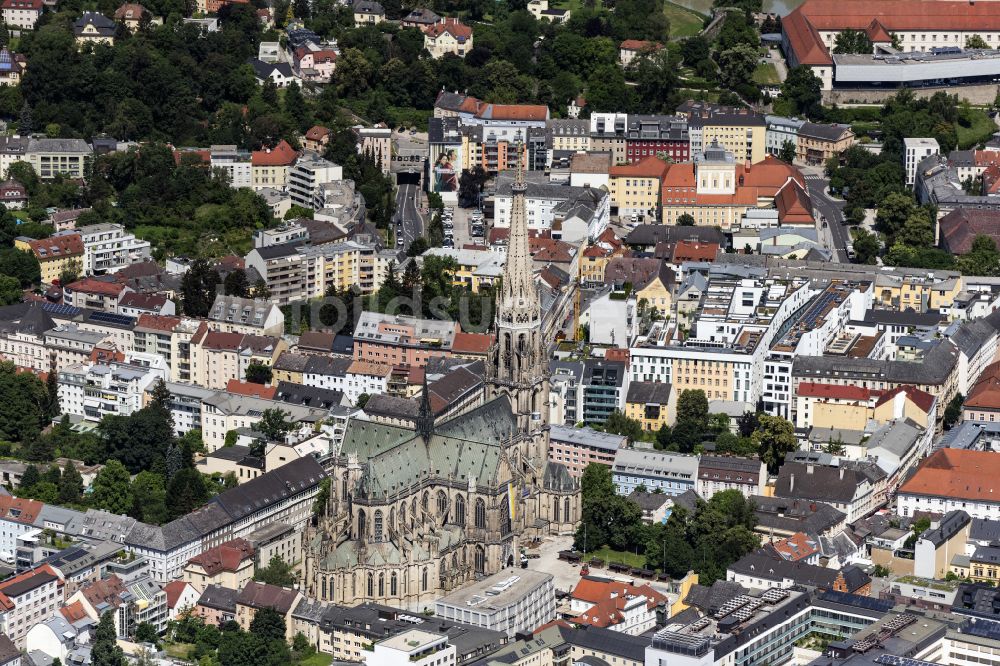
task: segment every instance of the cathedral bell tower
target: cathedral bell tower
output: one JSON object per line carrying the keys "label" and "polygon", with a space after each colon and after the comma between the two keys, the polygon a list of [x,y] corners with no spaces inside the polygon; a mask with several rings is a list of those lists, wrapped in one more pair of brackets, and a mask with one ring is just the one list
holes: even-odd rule
{"label": "cathedral bell tower", "polygon": [[518,145],[518,163],[512,190],[513,199],[510,217],[510,232],[501,288],[497,298],[494,344],[490,350],[487,366],[486,388],[488,400],[506,393],[517,420],[518,431],[513,444],[527,475],[539,481],[548,458],[548,415],[549,389],[547,347],[542,337],[542,314],[532,267],[532,259],[529,248],[525,195],[526,191],[520,145]]}

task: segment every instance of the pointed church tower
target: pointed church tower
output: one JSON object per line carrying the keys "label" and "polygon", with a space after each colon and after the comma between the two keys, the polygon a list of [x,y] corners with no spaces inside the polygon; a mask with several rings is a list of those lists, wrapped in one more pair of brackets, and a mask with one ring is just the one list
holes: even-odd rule
{"label": "pointed church tower", "polygon": [[531,476],[541,477],[548,457],[548,412],[549,392],[547,346],[542,338],[542,317],[529,248],[525,197],[526,187],[521,156],[521,146],[518,144],[518,159],[515,180],[512,186],[513,203],[511,213],[507,256],[497,301],[494,342],[487,364],[487,399],[504,394],[508,395],[518,423],[519,436],[514,439],[514,446],[519,452],[522,463],[527,463]]}

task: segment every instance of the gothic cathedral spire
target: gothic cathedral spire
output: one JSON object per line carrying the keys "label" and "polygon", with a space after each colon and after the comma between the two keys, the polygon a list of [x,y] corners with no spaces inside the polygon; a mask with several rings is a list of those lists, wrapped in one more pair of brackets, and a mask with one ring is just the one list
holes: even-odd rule
{"label": "gothic cathedral spire", "polygon": [[487,394],[490,399],[506,393],[517,419],[519,433],[517,446],[523,461],[537,473],[543,470],[548,456],[548,406],[549,396],[547,346],[543,339],[541,307],[533,272],[528,233],[526,209],[526,186],[521,157],[524,144],[518,144],[518,162],[512,189],[512,202],[507,255],[498,296],[495,329],[496,336],[487,365]]}

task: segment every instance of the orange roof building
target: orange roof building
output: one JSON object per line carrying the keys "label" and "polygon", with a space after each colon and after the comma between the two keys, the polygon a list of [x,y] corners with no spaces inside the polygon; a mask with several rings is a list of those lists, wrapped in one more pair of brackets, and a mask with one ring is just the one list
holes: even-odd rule
{"label": "orange roof building", "polygon": [[274,147],[252,152],[251,156],[252,184],[253,188],[257,190],[267,187],[284,188],[287,184],[288,171],[298,158],[299,154],[288,142],[283,140]]}
{"label": "orange roof building", "polygon": [[628,583],[591,576],[583,576],[571,594],[571,612],[578,614],[569,621],[575,624],[608,628],[614,626],[618,630],[631,635],[639,635],[655,627],[657,607],[667,603],[667,597],[647,585],[638,586]]}
{"label": "orange roof building", "polygon": [[743,215],[751,208],[778,208],[779,220],[787,224],[815,224],[811,211],[811,204],[805,185],[804,177],[798,169],[770,156],[755,164],[736,161],[731,153],[714,142],[695,161],[670,165],[663,181],[660,197],[664,224],[676,224],[681,215],[692,215],[697,226],[714,226],[728,229],[739,223]]}
{"label": "orange roof building", "polygon": [[981,451],[961,449],[941,448],[921,462],[912,476],[902,484],[897,493],[897,511],[900,515],[912,517],[918,512],[941,514],[961,509],[974,518],[1000,518],[1000,457],[993,451]]}
{"label": "orange roof building", "polygon": [[[955,0],[882,0],[878,2],[863,0],[808,0],[781,19],[782,45],[790,66],[807,65],[823,80],[826,90],[832,87],[834,64],[832,52],[837,34],[848,29],[864,32],[874,44],[896,42],[901,52],[928,51],[934,47],[964,47],[966,38],[976,34],[986,37],[988,41],[1000,32],[1000,13],[991,2],[978,3]],[[992,49],[1000,44],[990,43]]]}
{"label": "orange roof building", "polygon": [[81,267],[85,250],[81,235],[77,233],[62,233],[44,239],[24,241],[23,245],[19,242],[15,242],[15,248],[30,250],[40,265],[41,281],[46,284],[58,283],[59,277],[63,270],[76,267],[77,273]]}

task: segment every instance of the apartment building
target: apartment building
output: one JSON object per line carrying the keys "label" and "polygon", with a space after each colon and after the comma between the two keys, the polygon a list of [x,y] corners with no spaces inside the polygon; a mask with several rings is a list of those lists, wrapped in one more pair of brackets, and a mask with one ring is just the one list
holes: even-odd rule
{"label": "apartment building", "polygon": [[580,478],[588,465],[592,463],[600,464],[610,467],[614,464],[615,455],[619,449],[626,445],[627,438],[621,435],[605,433],[588,428],[578,428],[554,423],[550,427],[550,438],[549,459],[562,464],[573,477]]}
{"label": "apartment building", "polygon": [[700,456],[698,466],[696,492],[703,499],[708,500],[717,493],[729,490],[737,490],[745,497],[749,498],[753,496],[762,495],[768,479],[766,465],[759,459],[734,456],[706,455]]}
{"label": "apartment building", "polygon": [[28,142],[25,158],[32,166],[41,179],[51,179],[59,175],[82,180],[86,178],[87,166],[92,156],[92,148],[83,139],[37,138],[31,137]]}
{"label": "apartment building", "polygon": [[285,189],[288,184],[289,171],[298,158],[298,153],[286,141],[282,140],[274,147],[252,152],[250,160],[251,166],[252,187],[255,191],[267,188]]}
{"label": "apartment building", "polygon": [[628,165],[617,165],[609,168],[609,187],[612,203],[611,215],[618,215],[620,219],[630,219],[638,222],[655,221],[661,193],[663,181],[670,167],[669,163],[656,156],[649,156],[633,162]]}
{"label": "apartment building", "polygon": [[299,158],[294,164],[289,167],[287,175],[287,189],[292,199],[292,203],[305,208],[314,209],[324,208],[321,194],[321,185],[331,182],[343,180],[343,170],[341,166],[315,155],[307,154]]}
{"label": "apartment building", "polygon": [[268,336],[281,336],[284,332],[284,316],[277,304],[265,299],[254,299],[220,295],[215,299],[207,317],[211,329],[227,333],[238,333]]}
{"label": "apartment building", "polygon": [[250,153],[238,149],[236,145],[211,145],[209,151],[211,168],[225,171],[230,186],[235,189],[253,187],[253,172]]}
{"label": "apartment building", "polygon": [[281,352],[287,349],[287,344],[282,338],[215,331],[203,326],[190,342],[191,378],[196,385],[210,389],[222,390],[234,379],[241,380],[245,377],[247,368],[251,365],[262,365],[270,367]]}
{"label": "apartment building", "polygon": [[51,566],[44,564],[37,568],[10,578],[0,583],[0,631],[11,639],[19,649],[24,649],[26,636],[29,630],[38,623],[55,615],[63,604],[63,582]]}
{"label": "apartment building", "polygon": [[766,123],[765,118],[744,107],[727,107],[705,102],[688,100],[678,107],[677,114],[687,118],[690,148],[689,155],[696,156],[708,149],[713,143],[717,143],[736,157],[737,161],[755,164],[763,160],[766,154]]}
{"label": "apartment building", "polygon": [[432,58],[438,59],[447,54],[451,54],[463,58],[473,49],[473,32],[472,28],[462,23],[458,19],[449,17],[442,20],[432,25],[420,28],[424,34],[424,48],[430,53]]}
{"label": "apartment building", "polygon": [[202,437],[208,451],[212,452],[224,446],[227,431],[250,428],[260,421],[264,411],[268,409],[280,409],[288,414],[287,419],[304,427],[309,427],[329,417],[329,410],[307,407],[291,404],[278,400],[271,400],[219,391],[201,401],[201,425]]}
{"label": "apartment building", "polygon": [[43,11],[44,7],[43,0],[4,0],[0,6],[4,23],[14,28],[24,30],[32,30],[37,22]]}
{"label": "apartment building", "polygon": [[620,448],[616,453],[612,471],[612,478],[618,495],[627,496],[643,485],[648,493],[660,490],[666,495],[675,496],[696,488],[699,461],[697,456],[684,455],[673,453],[642,449]]}
{"label": "apartment building", "polygon": [[58,372],[58,394],[62,413],[80,417],[91,422],[99,422],[107,415],[128,416],[145,406],[145,394],[159,380],[166,381],[169,377],[169,371],[163,358],[159,356],[128,352],[125,362],[96,363],[69,365]]}
{"label": "apartment building", "polygon": [[116,272],[132,264],[147,261],[151,258],[151,246],[149,242],[137,239],[134,234],[126,232],[122,225],[110,223],[100,223],[83,227],[76,231],[81,235],[84,247],[84,253],[82,269],[84,274],[101,275]]}
{"label": "apartment building", "polygon": [[351,241],[306,245],[295,241],[287,243],[254,248],[246,257],[247,266],[255,269],[265,280],[271,293],[271,299],[278,304],[286,304],[321,297],[326,294],[328,289],[344,290],[356,286],[364,293],[372,293],[380,287],[385,275],[382,256],[374,244]]}
{"label": "apartment building", "polygon": [[457,323],[449,321],[430,320],[413,317],[388,315],[372,312],[362,312],[354,333],[354,359],[391,365],[408,365],[412,367],[423,367],[430,357],[450,357],[455,336],[460,330]]}
{"label": "apartment building", "polygon": [[15,248],[30,251],[39,263],[41,282],[50,285],[59,282],[62,271],[68,271],[78,275],[83,269],[85,250],[81,234],[74,232],[55,234],[51,237],[39,240],[27,239],[15,239],[14,244]]}

